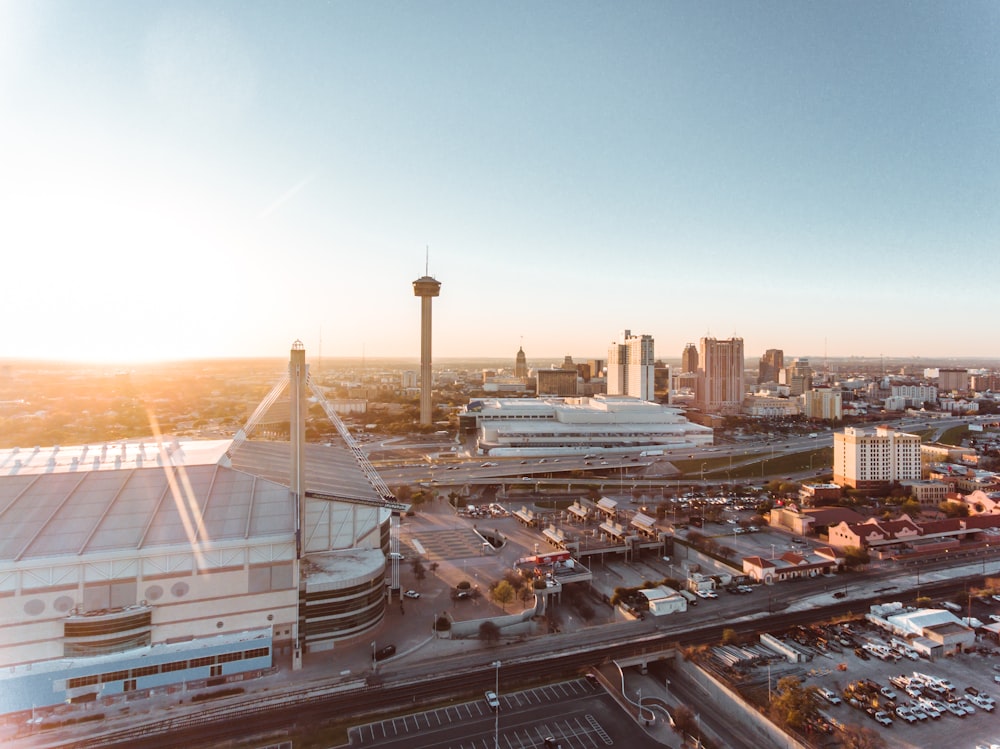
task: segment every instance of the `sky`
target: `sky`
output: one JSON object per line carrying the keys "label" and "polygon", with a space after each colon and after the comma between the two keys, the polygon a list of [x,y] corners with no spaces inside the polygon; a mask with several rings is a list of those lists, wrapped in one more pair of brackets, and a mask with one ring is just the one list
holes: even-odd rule
{"label": "sky", "polygon": [[995,282],[1000,246],[1000,2],[978,2],[583,2],[105,2],[0,0],[0,357],[119,362],[286,355],[293,340],[324,356],[419,356],[420,305],[411,284],[427,270],[443,285],[433,304],[434,357],[544,357],[603,358],[623,329],[654,336],[656,356],[671,359],[702,336],[743,337],[748,359],[774,347],[796,356],[1000,356]]}

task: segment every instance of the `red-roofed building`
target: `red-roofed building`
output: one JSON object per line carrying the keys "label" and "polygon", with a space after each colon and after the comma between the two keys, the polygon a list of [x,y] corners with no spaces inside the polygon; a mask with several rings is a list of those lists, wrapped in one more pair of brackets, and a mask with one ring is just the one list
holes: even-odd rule
{"label": "red-roofed building", "polygon": [[765,559],[760,556],[752,556],[743,558],[743,573],[757,581],[767,584],[798,578],[806,578],[832,574],[843,564],[844,558],[830,547],[822,547],[809,551],[796,552],[789,551],[774,559]]}
{"label": "red-roofed building", "polygon": [[882,547],[905,546],[920,542],[924,544],[938,540],[960,542],[985,538],[996,538],[1000,543],[1000,515],[981,515],[967,518],[954,518],[918,523],[908,518],[890,521],[883,521],[873,518],[861,523],[850,524],[843,522],[829,529],[828,542],[835,548],[855,547],[876,549]]}

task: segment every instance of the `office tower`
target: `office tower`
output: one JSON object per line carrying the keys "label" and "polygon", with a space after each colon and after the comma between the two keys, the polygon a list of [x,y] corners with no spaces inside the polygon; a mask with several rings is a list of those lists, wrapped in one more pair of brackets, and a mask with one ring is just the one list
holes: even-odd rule
{"label": "office tower", "polygon": [[891,427],[879,426],[873,430],[849,427],[834,435],[834,454],[833,477],[835,483],[861,490],[871,490],[883,488],[896,481],[921,479],[921,449],[920,436],[897,431]]}
{"label": "office tower", "polygon": [[698,400],[704,410],[711,412],[718,412],[729,415],[739,415],[741,408],[745,390],[744,383],[744,355],[742,338],[719,340],[709,337],[705,337],[700,340],[700,368]]}
{"label": "office tower", "polygon": [[782,370],[780,374],[780,383],[789,386],[791,395],[796,396],[801,395],[812,388],[812,380],[813,370],[810,365],[808,359],[795,359],[790,366]]}
{"label": "office tower", "polygon": [[589,360],[591,378],[605,378],[605,372],[606,362],[603,360],[596,360]]}
{"label": "office tower", "polygon": [[694,372],[698,371],[699,360],[699,356],[697,348],[694,343],[688,343],[684,348],[681,359],[681,373]]}
{"label": "office tower", "polygon": [[654,343],[651,335],[632,336],[630,330],[625,330],[617,343],[613,342],[609,348],[607,371],[607,394],[612,395],[628,395],[647,401],[654,401]]}
{"label": "office tower", "polygon": [[523,350],[523,347],[520,347],[516,355],[514,374],[514,378],[526,379],[528,376],[528,370],[526,362],[526,356]]}
{"label": "office tower", "polygon": [[759,365],[758,384],[778,381],[779,373],[784,367],[783,358],[783,350],[775,349],[768,349],[760,360]]}
{"label": "office tower", "polygon": [[841,421],[843,416],[842,390],[826,387],[805,391],[801,398],[803,405],[802,412],[807,418],[834,421]]}
{"label": "office tower", "polygon": [[432,421],[432,404],[431,400],[432,384],[431,353],[432,331],[432,299],[439,295],[441,284],[427,273],[425,268],[425,276],[413,281],[414,294],[421,298],[421,352],[420,375],[420,425],[429,425]]}
{"label": "office tower", "polygon": [[536,395],[541,396],[547,395],[556,396],[576,396],[578,391],[578,374],[576,369],[554,368],[550,369],[535,369],[536,383]]}
{"label": "office tower", "polygon": [[940,393],[959,392],[963,392],[968,389],[969,379],[968,370],[963,368],[939,368],[938,377],[938,389]]}

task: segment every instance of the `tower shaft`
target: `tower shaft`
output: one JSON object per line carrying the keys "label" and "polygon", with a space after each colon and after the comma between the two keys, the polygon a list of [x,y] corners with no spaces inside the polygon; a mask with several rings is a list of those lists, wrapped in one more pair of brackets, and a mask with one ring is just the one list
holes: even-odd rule
{"label": "tower shaft", "polygon": [[439,296],[441,283],[429,276],[425,276],[413,281],[414,294],[421,298],[421,352],[420,375],[420,425],[428,425],[432,423],[432,318],[432,298]]}

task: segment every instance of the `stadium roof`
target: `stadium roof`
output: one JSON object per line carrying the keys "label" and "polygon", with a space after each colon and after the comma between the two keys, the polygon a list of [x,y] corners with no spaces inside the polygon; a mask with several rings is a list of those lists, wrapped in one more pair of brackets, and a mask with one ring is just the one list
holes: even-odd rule
{"label": "stadium roof", "polygon": [[[160,449],[154,441],[87,446],[0,450],[0,563],[61,556],[223,542],[275,536],[287,538],[294,535],[295,506],[289,492],[290,443],[245,441],[233,451],[230,468],[219,464],[231,444],[231,440],[173,442]],[[346,446],[330,445],[306,445],[306,489],[340,498],[376,501],[381,499]]]}
{"label": "stadium roof", "polygon": [[253,537],[294,534],[294,507],[287,488],[244,472],[212,464],[192,466],[135,468],[0,476],[0,562],[146,548],[211,543]]}

